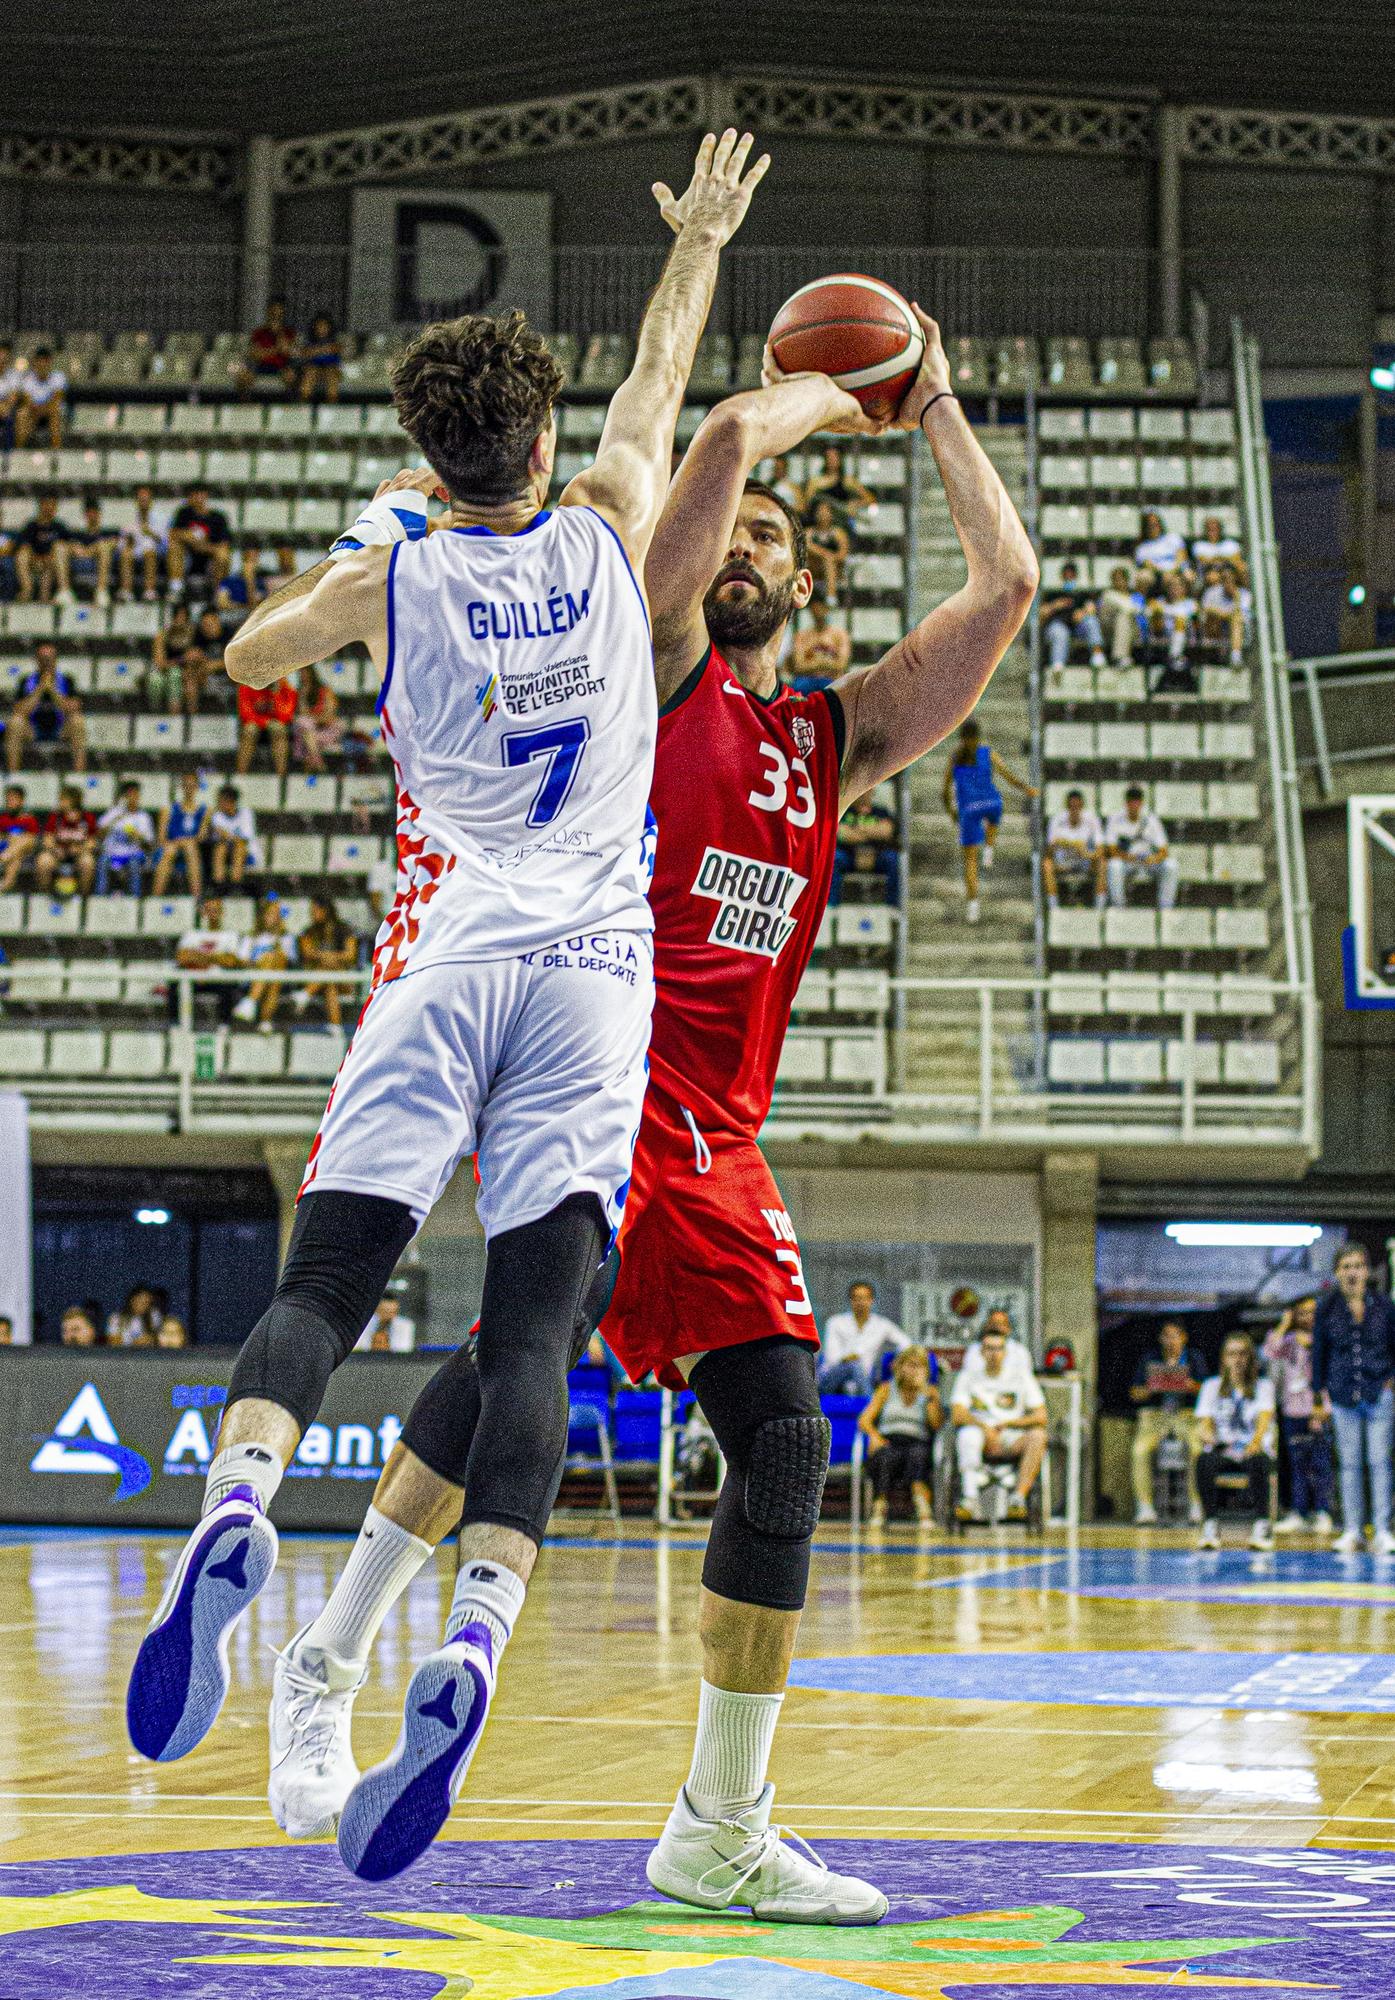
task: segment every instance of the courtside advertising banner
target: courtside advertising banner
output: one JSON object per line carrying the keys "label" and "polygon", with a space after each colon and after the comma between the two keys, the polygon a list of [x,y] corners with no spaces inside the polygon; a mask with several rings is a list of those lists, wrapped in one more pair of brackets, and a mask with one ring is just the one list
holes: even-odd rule
{"label": "courtside advertising banner", "polygon": [[12,1321],[14,1343],[27,1345],[31,1339],[32,1293],[32,1229],[27,1100],[17,1093],[0,1092],[0,1313]]}

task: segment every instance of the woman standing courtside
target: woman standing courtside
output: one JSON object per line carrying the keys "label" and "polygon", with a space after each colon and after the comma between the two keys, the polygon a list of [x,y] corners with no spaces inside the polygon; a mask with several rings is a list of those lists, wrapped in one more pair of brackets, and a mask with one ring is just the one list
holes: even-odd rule
{"label": "woman standing courtside", "polygon": [[1335,1259],[1335,1285],[1320,1299],[1314,1323],[1312,1378],[1314,1392],[1331,1412],[1337,1446],[1344,1528],[1333,1546],[1337,1553],[1354,1553],[1362,1546],[1366,1517],[1364,1473],[1369,1469],[1371,1508],[1377,1554],[1395,1554],[1395,1536],[1391,1532],[1392,1492],[1392,1444],[1395,1440],[1395,1309],[1390,1298],[1372,1288],[1370,1260],[1362,1244],[1349,1242]]}

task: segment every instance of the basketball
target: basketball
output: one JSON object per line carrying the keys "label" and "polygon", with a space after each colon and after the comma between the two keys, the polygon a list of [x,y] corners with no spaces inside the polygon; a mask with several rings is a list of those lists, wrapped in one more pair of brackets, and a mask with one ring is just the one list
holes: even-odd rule
{"label": "basketball", "polygon": [[925,339],[909,303],[894,289],[864,274],[842,273],[811,282],[791,295],[777,313],[770,332],[771,351],[785,373],[813,371],[827,374],[857,399],[872,418],[893,417],[918,370]]}

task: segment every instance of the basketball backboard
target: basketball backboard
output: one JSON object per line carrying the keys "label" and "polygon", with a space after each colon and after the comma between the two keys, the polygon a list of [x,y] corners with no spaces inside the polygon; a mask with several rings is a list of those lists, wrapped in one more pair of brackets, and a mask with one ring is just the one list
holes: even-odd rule
{"label": "basketball backboard", "polygon": [[1395,794],[1356,795],[1348,799],[1349,922],[1343,936],[1343,964],[1345,997],[1347,1009],[1395,1009]]}

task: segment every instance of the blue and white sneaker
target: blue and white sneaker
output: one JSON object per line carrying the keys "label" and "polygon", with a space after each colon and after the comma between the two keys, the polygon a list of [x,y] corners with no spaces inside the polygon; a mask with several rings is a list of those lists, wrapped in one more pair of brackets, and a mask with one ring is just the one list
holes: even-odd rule
{"label": "blue and white sneaker", "polygon": [[418,1667],[408,1687],[402,1731],[389,1759],[364,1774],[342,1808],[337,1839],[341,1860],[359,1878],[376,1882],[396,1876],[426,1851],[449,1817],[484,1729],[495,1685],[493,1641],[485,1627],[470,1622]]}
{"label": "blue and white sneaker", "polygon": [[152,1761],[172,1762],[188,1754],[206,1735],[219,1714],[228,1690],[227,1642],[233,1624],[263,1588],[276,1565],[278,1542],[276,1532],[250,1487],[235,1490],[201,1520],[183,1550],[162,1601],[137,1654],[127,1688],[127,1729],[135,1750]]}

